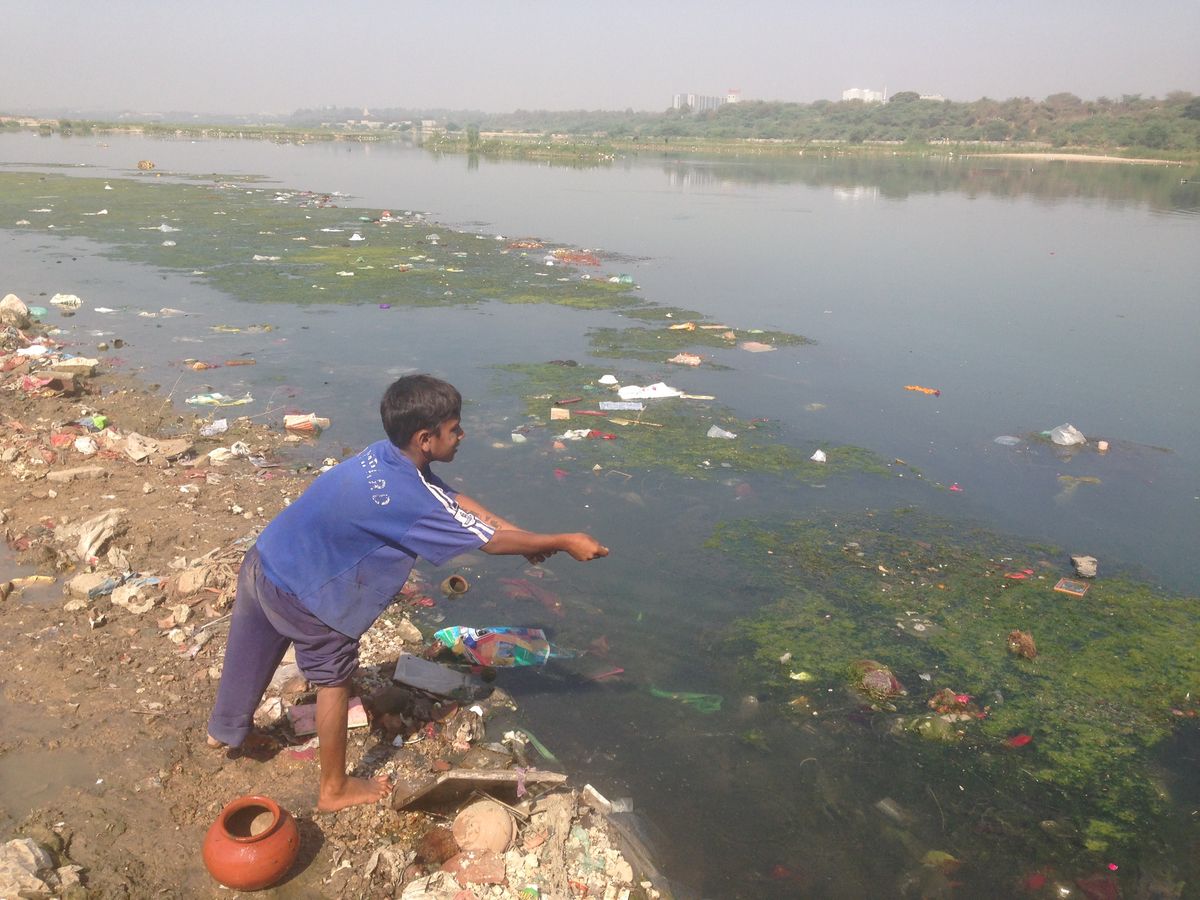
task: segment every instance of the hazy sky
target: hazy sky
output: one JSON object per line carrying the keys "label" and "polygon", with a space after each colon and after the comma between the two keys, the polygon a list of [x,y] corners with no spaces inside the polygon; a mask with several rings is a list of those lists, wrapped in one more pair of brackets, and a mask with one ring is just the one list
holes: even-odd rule
{"label": "hazy sky", "polygon": [[4,0],[0,7],[5,35],[0,50],[0,111],[49,107],[242,113],[279,112],[324,105],[474,109],[665,109],[676,91],[716,95],[740,87],[743,98],[808,102],[839,97],[851,87],[939,93],[955,101],[1072,92],[1088,99],[1130,93],[1160,96],[1177,89],[1200,93],[1200,0],[920,0],[681,2],[670,0],[528,0],[521,2],[454,0],[340,2],[215,0],[186,4],[178,0]]}

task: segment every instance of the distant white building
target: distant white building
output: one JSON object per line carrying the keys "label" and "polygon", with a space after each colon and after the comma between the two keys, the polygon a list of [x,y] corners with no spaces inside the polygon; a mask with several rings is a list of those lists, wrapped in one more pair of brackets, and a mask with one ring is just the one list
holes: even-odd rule
{"label": "distant white building", "polygon": [[712,111],[728,103],[736,103],[740,101],[740,89],[729,89],[725,96],[714,96],[700,95],[693,93],[677,93],[673,95],[672,108],[677,110],[686,107],[693,112]]}
{"label": "distant white building", "polygon": [[886,91],[876,91],[868,89],[855,88],[842,91],[842,101],[859,100],[868,103],[882,103],[886,101]]}

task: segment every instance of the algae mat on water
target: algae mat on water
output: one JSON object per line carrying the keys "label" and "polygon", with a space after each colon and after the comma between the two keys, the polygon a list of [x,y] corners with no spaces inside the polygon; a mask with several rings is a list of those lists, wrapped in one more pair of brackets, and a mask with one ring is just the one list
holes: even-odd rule
{"label": "algae mat on water", "polygon": [[203,185],[144,175],[123,180],[7,172],[0,174],[0,227],[95,240],[106,255],[190,273],[238,298],[254,302],[321,303],[386,303],[398,306],[458,305],[491,301],[552,304],[589,309],[629,308],[644,304],[629,285],[543,264],[542,254],[513,248],[503,239],[440,228],[416,213],[389,214],[339,206],[344,197],[222,182]]}
{"label": "algae mat on water", "polygon": [[[1186,765],[1163,751],[1167,743],[1182,736],[1196,745],[1200,691],[1200,609],[1197,598],[1173,596],[1126,577],[1101,577],[1079,598],[1053,590],[1060,577],[1072,574],[1062,552],[901,511],[834,522],[795,521],[769,527],[760,522],[735,522],[719,528],[711,544],[754,568],[747,576],[774,602],[735,627],[730,646],[744,655],[743,672],[807,722],[837,723],[857,661],[876,660],[895,673],[908,691],[881,704],[864,697],[851,707],[874,708],[868,715],[886,718],[895,767],[949,785],[982,780],[994,787],[992,806],[1009,810],[1002,834],[1029,851],[1066,860],[1152,857],[1171,854],[1173,830],[1193,827],[1171,790]],[[946,710],[933,696],[946,688],[964,702],[938,729],[925,727]],[[1029,659],[1008,647],[1013,630],[1033,634],[1037,655]]]}
{"label": "algae mat on water", "polygon": [[[521,442],[537,440],[590,465],[630,472],[666,470],[694,478],[756,473],[773,474],[811,483],[859,472],[890,475],[895,467],[871,451],[851,446],[824,445],[828,461],[820,464],[809,458],[818,444],[805,448],[791,446],[780,439],[776,421],[738,419],[712,396],[684,396],[629,402],[644,409],[603,409],[620,401],[617,386],[599,383],[606,370],[565,360],[552,362],[507,365],[498,368],[513,377],[497,385],[497,391],[517,393],[526,407],[527,421],[513,431]],[[626,385],[645,385],[644,380],[625,380]],[[731,437],[708,436],[713,428]],[[920,475],[905,465],[905,471]]]}
{"label": "algae mat on water", "polygon": [[600,328],[592,333],[595,353],[614,357],[664,359],[680,351],[750,345],[764,349],[807,343],[803,337],[786,333],[730,328],[693,313],[687,322],[671,321],[675,311],[639,298],[630,276],[606,271],[615,261],[529,239],[509,241],[499,236],[459,232],[430,223],[420,213],[365,210],[342,206],[347,197],[266,187],[246,179],[198,184],[196,176],[159,177],[157,173],[110,179],[20,172],[0,172],[0,227],[53,236],[94,240],[105,255],[187,273],[233,296],[252,302],[347,304],[377,303],[400,307],[472,305],[490,301],[619,311],[638,320],[656,321],[657,327]]}

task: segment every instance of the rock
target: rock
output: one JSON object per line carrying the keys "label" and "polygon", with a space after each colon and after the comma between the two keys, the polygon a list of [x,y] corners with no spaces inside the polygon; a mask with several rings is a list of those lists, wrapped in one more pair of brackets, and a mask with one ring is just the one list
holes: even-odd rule
{"label": "rock", "polygon": [[54,862],[49,853],[31,838],[17,838],[0,846],[0,897],[16,897],[23,892],[48,893],[50,888],[39,876],[39,872],[49,872],[54,870]]}
{"label": "rock", "polygon": [[9,326],[21,329],[29,328],[31,322],[28,307],[14,294],[9,293],[0,302],[0,325]]}
{"label": "rock", "polygon": [[186,597],[199,591],[208,585],[213,575],[212,567],[201,566],[187,569],[180,573],[175,583],[175,594],[180,597]]}
{"label": "rock", "polygon": [[463,851],[446,861],[443,866],[443,870],[452,874],[460,884],[504,884],[506,877],[506,869],[504,859],[500,854],[491,851],[481,852]]}
{"label": "rock", "polygon": [[46,476],[46,481],[58,483],[65,483],[80,479],[93,479],[106,477],[106,471],[100,466],[85,466],[77,468],[51,471]]}
{"label": "rock", "polygon": [[84,870],[83,866],[73,864],[57,868],[57,873],[60,891],[64,891],[82,885],[81,874]]}
{"label": "rock", "polygon": [[148,585],[129,583],[120,586],[114,589],[111,596],[112,605],[123,607],[133,614],[143,614],[149,611],[156,604],[155,596],[142,597],[141,593]]}
{"label": "rock", "polygon": [[855,662],[852,667],[854,686],[871,700],[877,703],[882,703],[907,693],[901,684],[888,667],[876,661],[867,659]]}
{"label": "rock", "polygon": [[610,848],[604,852],[605,860],[605,875],[612,881],[625,885],[629,885],[633,883],[634,874],[631,866],[620,854],[618,850]]}
{"label": "rock", "polygon": [[54,365],[55,372],[88,377],[94,376],[99,363],[96,359],[81,357],[59,359]]}
{"label": "rock", "polygon": [[308,682],[295,663],[282,663],[277,668],[272,678],[269,686],[271,690],[283,695],[301,693],[307,690]]}
{"label": "rock", "polygon": [[99,572],[85,572],[72,577],[65,585],[65,593],[69,596],[74,597],[87,598],[92,590],[105,582],[109,576]]}
{"label": "rock", "polygon": [[1076,572],[1079,577],[1090,578],[1094,578],[1097,574],[1098,560],[1092,556],[1080,555],[1072,555],[1071,560]]}
{"label": "rock", "polygon": [[959,741],[963,736],[945,717],[937,715],[925,715],[914,720],[909,727],[925,740],[952,743]]}
{"label": "rock", "polygon": [[405,644],[419,644],[423,643],[423,635],[419,628],[408,619],[406,618],[397,623],[396,629],[397,635]]}
{"label": "rock", "polygon": [[283,718],[285,713],[282,699],[278,697],[272,697],[263,701],[256,710],[253,717],[255,725],[264,729],[273,726]]}

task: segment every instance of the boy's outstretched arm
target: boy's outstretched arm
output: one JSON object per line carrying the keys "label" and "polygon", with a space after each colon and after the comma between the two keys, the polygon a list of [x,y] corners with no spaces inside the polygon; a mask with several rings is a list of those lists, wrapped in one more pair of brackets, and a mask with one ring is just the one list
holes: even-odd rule
{"label": "boy's outstretched arm", "polygon": [[[578,535],[539,535],[525,531],[509,521],[493,513],[476,500],[460,492],[456,497],[456,501],[461,508],[471,513],[485,523],[500,531],[518,532],[530,537],[545,538],[557,538],[578,537]],[[506,547],[508,543],[507,539],[497,544],[495,535],[483,549],[487,552],[497,555],[522,555],[532,564],[540,564],[560,549],[570,551],[562,541],[556,542],[547,549],[531,550],[494,549],[498,547]],[[607,547],[600,553],[594,549],[601,546],[593,540],[595,547],[585,548],[576,541],[576,552],[570,553],[574,558],[582,561],[607,555]],[[592,555],[578,555],[588,552]]]}
{"label": "boy's outstretched arm", "polygon": [[459,493],[455,498],[459,507],[471,513],[486,524],[496,529],[518,529],[516,525],[491,512],[480,503],[467,495]]}
{"label": "boy's outstretched arm", "polygon": [[586,561],[607,556],[608,548],[586,533],[541,534],[513,528],[499,528],[482,548],[484,552],[494,555],[519,555],[544,558],[557,550],[565,551],[578,561]]}

